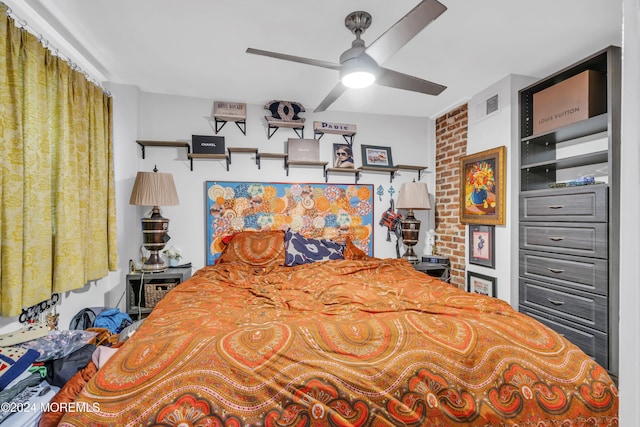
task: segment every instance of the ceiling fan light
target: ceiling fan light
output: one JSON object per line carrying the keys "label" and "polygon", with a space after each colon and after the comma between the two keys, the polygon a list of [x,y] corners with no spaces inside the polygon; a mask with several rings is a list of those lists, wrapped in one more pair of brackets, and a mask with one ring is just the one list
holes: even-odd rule
{"label": "ceiling fan light", "polygon": [[356,70],[345,74],[342,76],[341,81],[346,87],[355,89],[367,87],[371,85],[375,82],[375,75],[369,71],[363,70]]}

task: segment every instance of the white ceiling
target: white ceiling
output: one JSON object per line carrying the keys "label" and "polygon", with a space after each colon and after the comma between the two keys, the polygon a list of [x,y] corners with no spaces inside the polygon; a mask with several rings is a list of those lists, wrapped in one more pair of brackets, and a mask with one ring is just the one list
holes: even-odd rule
{"label": "white ceiling", "polygon": [[[136,85],[143,91],[257,104],[277,99],[301,102],[311,112],[335,85],[339,74],[335,71],[244,53],[247,47],[273,51],[338,63],[339,55],[350,46],[354,37],[344,26],[345,15],[356,10],[367,10],[373,17],[372,24],[362,37],[368,45],[417,4],[419,0],[183,0],[179,1],[157,0],[3,0],[17,13],[23,12],[29,25],[37,29],[40,18],[69,42],[70,46],[88,59],[87,71],[93,71],[97,78],[116,83]],[[381,66],[448,86],[438,97],[377,86],[347,92],[329,107],[329,111],[339,111],[433,117],[458,105],[509,74],[544,77],[611,44],[621,45],[622,0],[441,0],[449,9]],[[75,59],[75,53],[65,53]]]}

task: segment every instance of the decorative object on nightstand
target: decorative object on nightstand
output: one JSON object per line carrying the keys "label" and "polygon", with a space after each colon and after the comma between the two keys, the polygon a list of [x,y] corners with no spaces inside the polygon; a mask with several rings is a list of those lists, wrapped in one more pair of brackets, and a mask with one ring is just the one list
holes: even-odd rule
{"label": "decorative object on nightstand", "polygon": [[435,237],[436,233],[434,229],[429,229],[427,233],[427,246],[428,254],[430,255],[434,255],[438,252],[436,252],[436,248]]}
{"label": "decorative object on nightstand", "polygon": [[163,249],[163,253],[167,258],[169,263],[169,267],[176,267],[179,265],[179,261],[182,257],[182,256],[179,249],[175,248],[174,246],[170,246],[170,247],[164,250]]}
{"label": "decorative object on nightstand", "polygon": [[408,209],[407,217],[401,220],[401,229],[403,242],[407,248],[402,258],[406,259],[412,263],[418,263],[419,259],[412,248],[419,242],[419,233],[421,221],[414,217],[414,210],[427,210],[431,209],[428,188],[425,183],[415,181],[408,183],[403,183],[399,192],[398,200],[396,205],[397,209]]}
{"label": "decorative object on nightstand", "polygon": [[142,267],[142,272],[157,272],[166,270],[166,265],[159,254],[169,239],[168,233],[169,219],[161,216],[159,206],[167,206],[178,205],[179,201],[172,174],[166,173],[161,173],[154,167],[154,172],[138,172],[135,181],[130,198],[130,204],[142,206],[153,206],[150,218],[142,218],[143,242],[144,247],[150,251],[150,255]]}

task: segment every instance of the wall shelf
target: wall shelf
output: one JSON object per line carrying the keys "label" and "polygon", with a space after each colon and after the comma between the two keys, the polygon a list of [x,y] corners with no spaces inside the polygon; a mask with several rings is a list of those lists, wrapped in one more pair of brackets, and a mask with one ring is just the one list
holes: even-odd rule
{"label": "wall shelf", "polygon": [[261,160],[262,158],[269,159],[281,159],[285,161],[285,165],[286,167],[286,163],[288,156],[289,155],[282,153],[261,153],[257,152],[256,157],[257,162],[259,170],[261,166]]}
{"label": "wall shelf", "polygon": [[268,128],[268,140],[272,137],[279,128],[289,128],[294,130],[299,138],[302,139],[304,138],[304,122],[278,121],[269,116],[264,116],[267,122]]}
{"label": "wall shelf", "polygon": [[171,147],[186,148],[187,154],[191,153],[190,152],[190,147],[189,143],[182,141],[167,141],[145,140],[136,140],[136,143],[141,146],[141,151],[142,159],[145,159],[145,147]]}
{"label": "wall shelf", "polygon": [[235,123],[241,132],[246,136],[246,118],[236,118],[229,116],[205,116],[205,119],[210,123],[214,123],[213,129],[216,135],[222,130],[226,123],[231,122]]}
{"label": "wall shelf", "polygon": [[359,168],[363,171],[385,172],[390,174],[390,182],[392,182],[395,176],[395,173],[400,169],[397,167],[382,167],[366,166],[362,166]]}
{"label": "wall shelf", "polygon": [[409,165],[400,164],[395,166],[400,170],[408,170],[417,171],[418,173],[418,180],[421,180],[422,171],[426,170],[428,167],[424,166],[410,165]]}
{"label": "wall shelf", "polygon": [[285,170],[288,177],[289,171],[289,166],[302,166],[323,167],[323,176],[326,176],[326,167],[329,162],[315,161],[289,161],[287,156],[285,159]]}
{"label": "wall shelf", "polygon": [[353,143],[353,139],[356,133],[356,126],[348,124],[329,123],[323,122],[315,121],[313,122],[314,134],[314,139],[320,140],[324,134],[336,134],[342,136],[350,147]]}
{"label": "wall shelf", "polygon": [[[249,153],[255,155],[256,164],[260,170],[262,159],[282,159],[288,177],[290,166],[299,166],[322,167],[325,182],[328,182],[328,173],[334,173],[353,174],[355,178],[355,183],[358,183],[362,171],[382,172],[390,174],[390,182],[392,182],[398,170],[409,170],[418,172],[418,180],[420,180],[423,172],[428,167],[415,165],[398,165],[394,167],[385,167],[363,166],[359,168],[327,168],[328,162],[318,161],[289,161],[286,153],[260,153],[258,148],[252,147],[227,147],[227,154],[209,154],[191,153],[190,145],[186,142],[176,141],[164,141],[139,140],[135,141],[142,147],[142,158],[145,159],[145,147],[173,147],[186,148],[187,152],[187,156],[190,161],[190,170],[193,171],[193,159],[224,160],[227,172],[229,171],[233,153]],[[340,134],[340,130],[326,133]],[[539,165],[529,165],[529,167],[536,167]]]}
{"label": "wall shelf", "polygon": [[230,165],[232,162],[232,153],[253,153],[256,157],[256,163],[259,167],[258,152],[258,148],[236,147],[227,147],[229,163]]}
{"label": "wall shelf", "polygon": [[226,166],[226,170],[229,171],[229,166],[230,162],[228,154],[200,154],[192,153],[187,155],[190,161],[190,170],[193,171],[193,159],[200,159],[221,160],[225,160]]}
{"label": "wall shelf", "polygon": [[361,169],[357,168],[327,168],[325,171],[325,182],[328,182],[328,176],[330,172],[332,173],[336,173],[353,174],[355,177],[355,184],[357,184],[360,176]]}

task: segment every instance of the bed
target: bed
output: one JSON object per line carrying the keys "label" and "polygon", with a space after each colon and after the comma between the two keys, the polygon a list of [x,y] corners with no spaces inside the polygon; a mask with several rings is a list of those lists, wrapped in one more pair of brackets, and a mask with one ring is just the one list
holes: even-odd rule
{"label": "bed", "polygon": [[[403,259],[380,259],[371,257],[347,240],[340,244],[337,256],[328,241],[301,238],[303,250],[292,239],[301,239],[293,232],[240,232],[229,237],[227,247],[215,265],[203,267],[164,297],[134,335],[109,360],[78,395],[75,406],[86,410],[66,413],[61,426],[113,425],[188,426],[550,426],[613,426],[618,424],[618,389],[605,370],[561,336],[498,299],[466,292],[416,270]],[[304,251],[316,244],[321,246],[312,251],[319,259],[307,259]]]}

